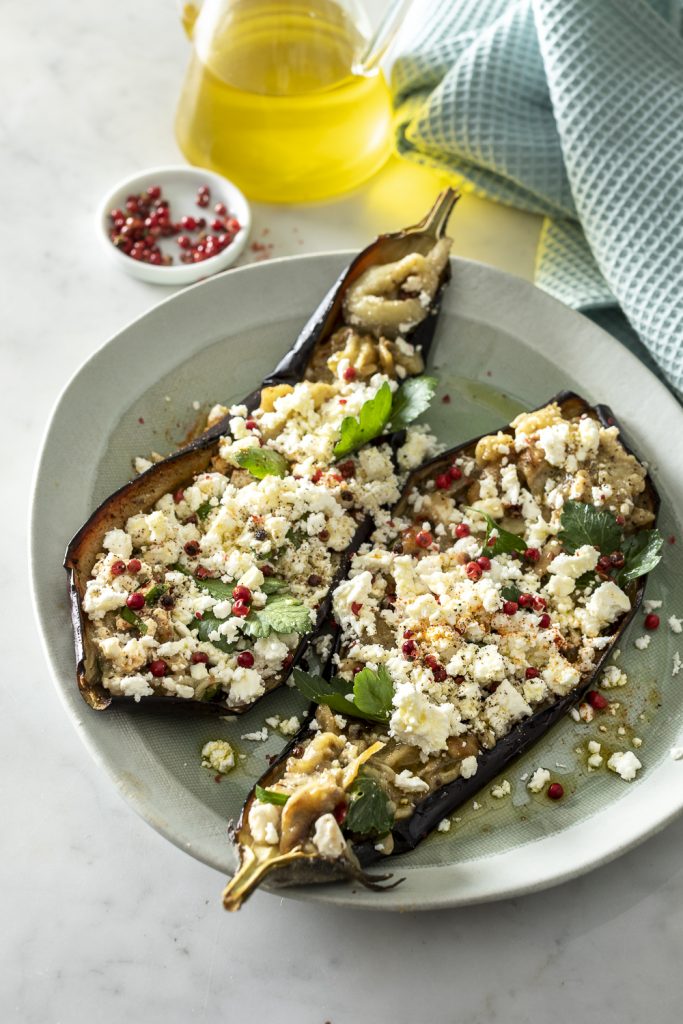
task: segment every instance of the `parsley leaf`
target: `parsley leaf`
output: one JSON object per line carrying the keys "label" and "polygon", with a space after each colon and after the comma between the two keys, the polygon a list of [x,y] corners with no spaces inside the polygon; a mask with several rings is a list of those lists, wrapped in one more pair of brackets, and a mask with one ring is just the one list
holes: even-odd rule
{"label": "parsley leaf", "polygon": [[[345,698],[345,694],[338,689],[338,682],[330,683],[318,676],[314,676],[299,669],[294,669],[293,675],[294,683],[301,693],[310,700],[318,704],[325,704],[334,711],[338,713],[354,716],[358,714],[355,704]],[[349,683],[345,682],[345,689],[348,693],[351,687]]]}
{"label": "parsley leaf", "polygon": [[428,408],[435,393],[438,382],[436,378],[425,376],[421,376],[406,379],[398,389],[393,400],[390,417],[391,427],[394,432],[403,429],[412,422]]}
{"label": "parsley leaf", "polygon": [[661,533],[657,529],[642,531],[630,536],[624,536],[615,517],[606,510],[579,502],[567,501],[561,515],[561,530],[558,536],[567,551],[572,553],[583,544],[589,544],[597,548],[603,556],[620,550],[625,556],[625,563],[615,577],[617,583],[621,586],[651,571],[661,561],[663,540]]}
{"label": "parsley leaf", "polygon": [[385,380],[372,399],[365,402],[361,408],[358,418],[349,416],[345,417],[342,421],[340,431],[340,438],[334,449],[334,457],[339,459],[355,451],[367,442],[380,435],[390,418],[392,407],[392,394],[389,384]]}
{"label": "parsley leaf", "polygon": [[286,634],[293,633],[302,634],[307,632],[311,629],[313,624],[310,611],[301,601],[288,594],[275,594],[270,597],[263,609],[252,609],[245,621],[245,632],[255,638],[261,638],[269,636],[272,632]]}
{"label": "parsley leaf", "polygon": [[257,479],[262,479],[270,475],[284,478],[290,466],[284,456],[278,452],[269,448],[251,447],[237,452],[234,457],[239,466],[249,472]]}
{"label": "parsley leaf", "polygon": [[[466,507],[466,511],[480,515],[485,518],[487,525],[484,545],[481,553],[491,558],[501,554],[516,551],[524,552],[527,546],[523,538],[500,527],[491,516],[479,509],[471,507]],[[494,532],[495,533],[494,544],[488,544]]]}
{"label": "parsley leaf", "polygon": [[179,572],[191,579],[199,589],[211,595],[217,600],[227,600],[232,598],[232,591],[234,587],[234,582],[226,583],[219,579],[209,578],[201,578],[197,576],[189,570],[178,563],[171,567],[173,571]]}
{"label": "parsley leaf", "polygon": [[255,787],[255,796],[259,802],[268,803],[278,805],[283,805],[289,800],[289,795],[287,794],[272,790],[263,788],[257,784]]}
{"label": "parsley leaf", "polygon": [[620,585],[636,579],[654,569],[662,557],[663,538],[658,530],[654,529],[640,532],[627,538],[624,542],[622,548],[626,560],[624,566],[620,571],[617,577],[617,581]]}
{"label": "parsley leaf", "polygon": [[501,596],[506,601],[512,601],[518,603],[521,592],[515,584],[501,588]]}
{"label": "parsley leaf", "polygon": [[379,665],[377,672],[366,667],[356,674],[353,685],[354,703],[359,712],[363,715],[373,715],[377,720],[388,721],[391,715],[394,689],[393,682],[384,665]]}
{"label": "parsley leaf", "polygon": [[375,395],[363,404],[358,417],[345,417],[341,425],[340,438],[334,449],[334,457],[339,459],[355,451],[369,441],[381,435],[389,423],[393,431],[402,430],[428,408],[438,383],[436,378],[423,376],[406,379],[393,396],[388,383],[384,382]]}
{"label": "parsley leaf", "polygon": [[219,619],[209,611],[204,611],[201,619],[193,618],[187,625],[190,630],[197,632],[199,642],[210,642],[215,647],[225,653],[231,653],[236,647],[236,643],[230,643],[222,637],[217,640],[210,640],[210,634],[217,631],[223,620]]}
{"label": "parsley leaf", "polygon": [[288,591],[288,583],[280,577],[266,577],[261,585],[258,589],[268,595],[284,593]]}
{"label": "parsley leaf", "polygon": [[558,535],[566,551],[571,554],[584,545],[594,546],[605,556],[619,549],[622,541],[622,534],[614,516],[604,509],[599,509],[592,505],[575,501],[566,501],[561,514],[561,529]]}
{"label": "parsley leaf", "polygon": [[[389,720],[391,713],[393,690],[393,682],[383,665],[375,672],[367,668],[356,674],[353,684],[339,677],[335,677],[331,683],[295,668],[294,681],[298,689],[308,698],[318,704],[326,704],[335,712],[385,724]],[[346,695],[353,689],[353,700],[349,700]]]}
{"label": "parsley leaf", "polygon": [[198,588],[212,596],[217,600],[232,600],[232,591],[234,587],[234,582],[226,583],[219,579],[209,578],[199,578],[194,575],[193,579]]}
{"label": "parsley leaf", "polygon": [[344,824],[344,829],[360,836],[382,836],[390,831],[394,822],[394,815],[388,795],[377,781],[369,776],[363,775],[358,777],[349,790],[350,801]]}

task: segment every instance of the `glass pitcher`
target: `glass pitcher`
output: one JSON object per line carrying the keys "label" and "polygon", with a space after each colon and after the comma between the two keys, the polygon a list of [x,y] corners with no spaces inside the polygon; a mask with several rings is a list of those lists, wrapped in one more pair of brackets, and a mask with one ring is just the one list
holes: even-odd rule
{"label": "glass pitcher", "polygon": [[373,38],[363,7],[353,0],[215,0],[181,3],[182,21],[194,45],[177,110],[175,135],[188,161],[229,176],[252,200],[279,202],[302,202],[326,198],[353,189],[380,168],[391,150],[391,108],[389,91],[379,64],[398,29],[408,0],[392,3]]}

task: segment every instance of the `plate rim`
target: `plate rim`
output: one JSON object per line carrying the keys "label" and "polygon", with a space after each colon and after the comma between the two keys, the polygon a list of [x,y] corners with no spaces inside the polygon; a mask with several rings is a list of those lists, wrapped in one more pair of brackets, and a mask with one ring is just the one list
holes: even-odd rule
{"label": "plate rim", "polygon": [[[636,829],[623,829],[621,820],[628,794],[592,815],[549,836],[530,840],[516,848],[450,865],[408,867],[418,886],[427,883],[428,891],[408,900],[400,887],[380,895],[337,885],[264,889],[291,898],[362,909],[411,910],[442,909],[496,900],[543,890],[604,865],[659,832],[683,812],[683,791],[673,763],[666,759],[655,766],[650,776],[639,781],[634,794],[647,794],[649,813],[644,816],[642,806]],[[126,783],[121,767],[111,762],[87,727],[86,706],[71,702],[69,695],[76,682],[62,679],[56,659],[52,657],[42,609],[40,570],[36,555],[37,503],[52,430],[66,400],[86,370],[133,328],[158,315],[160,308],[185,301],[187,293],[215,288],[217,283],[245,275],[278,273],[281,267],[318,261],[338,262],[329,277],[357,252],[345,249],[286,256],[229,270],[173,293],[123,326],[80,363],[57,396],[44,429],[34,467],[29,510],[29,562],[32,602],[37,621],[41,643],[58,696],[91,757],[105,772],[134,811],[175,846],[223,874],[224,868],[198,843],[189,844],[173,825],[157,819],[145,796]],[[482,262],[451,256],[454,282],[460,269],[466,277],[471,274],[476,285],[457,308],[457,313],[466,317],[469,306],[475,309],[482,275],[485,287],[495,285],[501,290],[532,296],[524,315],[539,301],[562,317],[573,319],[578,338],[583,334],[595,340],[599,364],[617,353],[624,366],[649,384],[649,392],[654,391],[658,413],[663,419],[683,413],[676,399],[657,376],[613,336],[584,316],[529,282]],[[514,860],[521,852],[527,865],[532,850],[552,853],[537,865],[538,874],[526,879],[516,877]],[[587,843],[583,834],[598,817],[611,826],[601,831],[610,837],[609,841]],[[581,849],[578,861],[559,868],[552,855],[561,854],[569,836],[574,850]],[[478,319],[506,334],[511,332],[496,318],[484,318],[480,308]],[[457,889],[472,873],[481,875],[470,890]],[[549,357],[548,350],[525,339],[525,344]],[[616,410],[628,429],[629,417],[620,407]],[[523,337],[523,330],[517,320],[514,336]],[[400,860],[391,865],[398,877],[401,873]],[[502,885],[495,875],[501,871],[508,879]],[[201,349],[213,343],[204,340]]]}

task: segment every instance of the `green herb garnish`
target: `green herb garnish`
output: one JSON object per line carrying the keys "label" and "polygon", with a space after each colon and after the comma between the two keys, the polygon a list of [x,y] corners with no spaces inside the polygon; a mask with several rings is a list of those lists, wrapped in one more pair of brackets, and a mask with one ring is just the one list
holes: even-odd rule
{"label": "green herb garnish", "polygon": [[[335,712],[385,724],[391,716],[393,690],[393,683],[384,666],[380,666],[377,673],[367,667],[356,674],[353,684],[339,677],[328,682],[320,677],[311,675],[299,669],[295,669],[293,675],[295,684],[302,694],[317,704],[326,704]],[[348,696],[353,693],[352,701]]]}
{"label": "green herb garnish", "polygon": [[147,627],[142,619],[131,609],[127,607],[123,607],[119,613],[121,618],[122,618],[131,625],[138,629],[143,636],[147,633]]}
{"label": "green herb garnish", "polygon": [[265,577],[263,584],[258,588],[267,595],[280,594],[288,592],[289,586],[285,580],[279,577]]}
{"label": "green herb garnish", "polygon": [[[492,557],[513,551],[525,552],[527,546],[522,537],[505,530],[495,522],[491,516],[479,509],[471,507],[466,507],[466,511],[483,516],[487,524],[484,544],[481,554]],[[492,545],[490,541],[494,532],[496,536]]]}
{"label": "green herb garnish", "polygon": [[348,790],[350,801],[344,823],[344,829],[359,836],[382,836],[390,831],[394,822],[394,815],[388,795],[375,779],[367,775],[361,775]]}
{"label": "green herb garnish", "polygon": [[193,576],[194,583],[203,591],[218,600],[232,600],[232,591],[234,588],[234,581],[226,583],[219,579],[211,578],[201,578]]}
{"label": "green herb garnish", "polygon": [[198,507],[195,512],[196,516],[202,521],[206,519],[213,509],[218,506],[212,504],[209,499]]}
{"label": "green herb garnish", "polygon": [[227,600],[232,598],[232,591],[234,587],[234,581],[226,583],[219,579],[209,577],[205,578],[200,578],[184,567],[180,564],[174,564],[171,569],[180,573],[192,579],[198,588],[212,596],[217,600]]}
{"label": "green herb garnish", "polygon": [[376,721],[388,721],[391,716],[394,687],[393,682],[384,665],[380,665],[376,672],[366,667],[355,675],[353,684],[354,704],[362,716],[373,716]]}
{"label": "green herb garnish", "polygon": [[255,787],[255,795],[258,801],[278,805],[283,805],[289,800],[289,795],[287,794],[264,788],[257,784]]}
{"label": "green herb garnish", "polygon": [[601,555],[609,556],[617,551],[623,553],[625,562],[614,577],[619,586],[632,581],[654,569],[662,557],[663,537],[657,529],[642,531],[630,536],[625,536],[613,515],[606,510],[582,502],[566,501],[561,514],[561,529],[558,536],[567,552],[573,553],[583,545],[589,545],[598,549]]}
{"label": "green herb garnish", "polygon": [[334,449],[334,457],[339,459],[355,451],[374,438],[380,435],[389,421],[392,407],[392,394],[389,385],[385,380],[372,399],[365,402],[361,408],[358,417],[347,416],[342,421],[340,431],[340,438]]}
{"label": "green herb garnish", "polygon": [[617,579],[620,584],[634,580],[654,569],[662,557],[663,537],[657,529],[642,531],[625,539],[622,549],[626,560],[625,564],[618,574]]}
{"label": "green herb garnish", "polygon": [[237,452],[234,457],[239,466],[249,472],[257,479],[262,479],[269,475],[284,477],[288,471],[289,465],[284,456],[278,452],[269,448],[251,447]]}
{"label": "green herb garnish", "polygon": [[252,609],[245,621],[245,632],[255,638],[261,638],[269,636],[272,632],[286,634],[293,633],[302,634],[308,632],[312,627],[311,611],[300,601],[291,595],[279,593],[271,596],[263,609]]}
{"label": "green herb garnish", "polygon": [[236,647],[236,643],[230,643],[223,638],[216,640],[210,639],[210,634],[217,631],[223,620],[219,619],[209,611],[204,611],[201,619],[193,618],[187,625],[190,630],[197,632],[199,642],[210,642],[215,647],[225,653],[231,653]]}
{"label": "green herb garnish", "polygon": [[357,417],[348,416],[343,419],[340,430],[340,438],[334,449],[335,458],[340,459],[354,452],[371,440],[381,435],[390,423],[393,431],[401,430],[427,409],[434,394],[437,384],[436,378],[424,377],[409,378],[401,385],[393,396],[388,382],[384,382],[373,397],[364,403]]}
{"label": "green herb garnish", "polygon": [[405,380],[394,395],[390,418],[391,427],[394,432],[403,429],[428,409],[438,385],[438,381],[435,377],[419,376]]}
{"label": "green herb garnish", "polygon": [[566,551],[571,554],[584,545],[595,546],[603,555],[608,555],[619,549],[622,542],[622,532],[615,518],[607,510],[599,509],[592,505],[575,501],[566,501],[561,512],[561,529],[558,536]]}
{"label": "green herb garnish", "polygon": [[164,593],[168,590],[168,585],[161,583],[152,586],[145,594],[145,601],[146,605],[150,605],[156,602],[161,596]]}
{"label": "green herb garnish", "polygon": [[299,669],[294,669],[293,675],[294,683],[301,693],[310,700],[318,704],[325,704],[334,711],[338,713],[354,716],[358,716],[358,709],[345,695],[351,691],[351,684],[347,681],[335,679],[330,683],[318,676],[314,676]]}
{"label": "green herb garnish", "polygon": [[512,601],[519,604],[519,599],[521,595],[521,591],[515,585],[512,585],[501,588],[501,595],[504,601]]}

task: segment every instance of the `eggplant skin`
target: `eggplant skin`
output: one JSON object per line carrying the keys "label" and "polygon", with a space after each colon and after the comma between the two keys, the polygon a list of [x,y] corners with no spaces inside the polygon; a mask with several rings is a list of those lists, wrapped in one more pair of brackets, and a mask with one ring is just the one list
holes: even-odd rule
{"label": "eggplant skin", "polygon": [[[175,490],[206,469],[218,451],[220,438],[230,431],[228,415],[191,442],[118,489],[101,503],[68,544],[64,561],[74,638],[77,683],[82,697],[93,710],[102,711],[114,703],[138,707],[132,697],[113,696],[100,682],[96,653],[91,640],[88,620],[82,609],[83,596],[105,534],[112,529],[121,527],[130,516],[149,510],[163,494]],[[390,262],[412,251],[426,251],[444,234],[450,214],[459,197],[455,191],[449,188],[442,192],[425,218],[417,225],[392,234],[381,235],[354,259],[322,301],[302,330],[290,350],[260,385],[243,400],[249,411],[259,406],[262,388],[280,383],[295,383],[302,380],[317,348],[338,327],[345,289],[370,266]],[[425,360],[433,343],[443,292],[452,272],[448,264],[427,316],[407,336],[412,343],[420,345]],[[200,701],[165,696],[145,698],[139,706],[194,709],[204,712],[224,713],[227,705],[220,700]],[[367,521],[360,526],[350,546],[346,559],[365,538],[371,524]],[[315,635],[315,631],[303,638],[295,653],[292,668],[298,663],[308,643]],[[328,612],[331,600],[332,586],[319,616],[319,623]],[[343,558],[342,567],[334,582],[335,586],[347,563]],[[230,708],[234,713],[246,708]]]}
{"label": "eggplant skin", "polygon": [[[627,591],[632,607],[609,631],[613,641],[600,655],[594,668],[578,688],[519,723],[490,750],[479,753],[477,774],[468,779],[459,778],[429,794],[417,804],[411,817],[393,828],[394,849],[390,855],[382,855],[370,841],[352,843],[352,851],[362,869],[379,861],[384,865],[389,859],[412,850],[438,826],[439,822],[471,799],[546,734],[594,685],[615,644],[633,619],[643,599],[648,578],[647,574],[630,584]],[[619,429],[620,442],[629,453],[637,455],[623,440],[621,427],[610,408],[604,405],[591,406],[585,399],[571,391],[562,391],[536,408],[541,408],[556,401],[567,416],[590,414],[605,427],[616,425]],[[473,452],[480,437],[476,437],[437,456],[413,472],[406,483],[403,494],[396,507],[399,512],[409,491],[424,479],[432,477],[439,468],[449,466],[455,457]],[[279,767],[310,734],[308,726],[316,707],[311,705],[301,729],[258,782],[266,789],[276,781]],[[657,519],[660,506],[660,497],[649,473],[645,479],[644,500]],[[254,791],[247,798],[240,822],[240,827],[245,820]],[[279,880],[280,885],[305,883],[305,879],[299,876],[294,883],[286,883],[284,874]],[[504,432],[510,429],[508,425],[497,428]]]}

